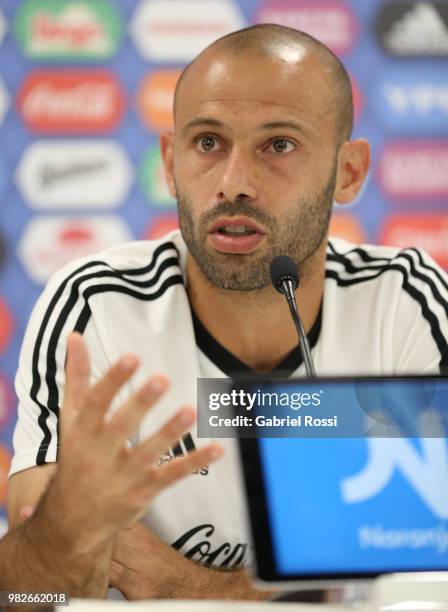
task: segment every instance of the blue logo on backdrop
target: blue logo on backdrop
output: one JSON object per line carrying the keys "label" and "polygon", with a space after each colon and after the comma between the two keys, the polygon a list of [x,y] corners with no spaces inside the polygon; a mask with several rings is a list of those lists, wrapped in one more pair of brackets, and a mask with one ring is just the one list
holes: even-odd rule
{"label": "blue logo on backdrop", "polygon": [[448,132],[448,74],[445,68],[432,67],[423,69],[407,68],[400,66],[400,71],[387,72],[381,81],[375,84],[375,92],[371,92],[371,99],[374,110],[384,127],[395,133],[411,132],[417,134]]}

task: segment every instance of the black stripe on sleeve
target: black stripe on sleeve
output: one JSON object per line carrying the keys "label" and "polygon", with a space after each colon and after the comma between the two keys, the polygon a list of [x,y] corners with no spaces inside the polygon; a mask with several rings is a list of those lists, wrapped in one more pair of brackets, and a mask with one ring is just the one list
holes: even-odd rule
{"label": "black stripe on sleeve", "polygon": [[[81,284],[89,280],[110,277],[122,281],[121,276],[114,270],[107,270],[99,272],[85,275],[77,278],[73,283],[71,287],[69,296],[58,317],[51,334],[48,347],[45,379],[49,391],[48,408],[58,416],[59,394],[56,382],[56,352],[60,337],[69,316],[79,300]],[[167,268],[178,264],[177,258],[170,258],[163,261],[157,269],[154,277],[149,280],[144,282],[127,279],[126,282],[134,286],[141,288],[151,287],[159,281],[162,274]],[[99,285],[101,292],[114,290],[120,292],[120,286],[111,284],[109,285]],[[85,300],[98,292],[94,286],[81,293]],[[164,282],[159,290],[152,294],[152,299],[156,299],[161,296],[166,289]],[[138,298],[143,294],[137,292],[132,293],[132,289],[129,289],[129,295]]]}
{"label": "black stripe on sleeve", "polygon": [[[36,460],[38,465],[45,463],[47,451],[51,440],[51,433],[46,423],[51,411],[58,419],[59,409],[59,393],[56,382],[56,352],[59,339],[68,318],[73,309],[79,301],[80,294],[79,289],[81,283],[92,278],[111,277],[121,282],[143,289],[151,287],[159,280],[163,271],[171,266],[179,266],[178,257],[172,257],[161,262],[153,278],[145,281],[140,281],[124,277],[139,275],[150,272],[155,268],[159,257],[165,250],[174,249],[177,255],[177,249],[173,243],[167,242],[159,246],[154,252],[151,262],[146,266],[135,269],[117,270],[103,261],[92,261],[71,273],[60,285],[54,295],[44,315],[34,348],[33,357],[31,397],[40,409],[38,423],[43,433],[42,439]],[[76,323],[74,329],[83,333],[90,318],[91,313],[87,301],[90,295],[107,291],[123,293],[127,294],[138,299],[149,300],[157,299],[171,286],[183,283],[182,275],[175,274],[166,279],[157,291],[148,294],[133,290],[129,287],[115,284],[100,285],[82,293],[85,303]],[[52,331],[47,350],[45,381],[48,388],[48,401],[46,405],[39,401],[37,396],[42,383],[38,367],[39,357],[45,332],[48,326],[52,312],[60,300],[70,280],[85,271],[99,265],[108,269],[77,277],[70,290],[69,298],[63,307]]]}
{"label": "black stripe on sleeve", "polygon": [[[68,284],[74,277],[91,268],[98,266],[107,267],[111,270],[115,270],[110,266],[101,260],[94,260],[73,271],[59,286],[51,300],[44,315],[36,340],[34,347],[32,361],[32,384],[30,392],[31,399],[40,407],[41,412],[47,410],[39,401],[37,396],[41,386],[41,378],[39,370],[39,357],[45,332],[48,326],[50,317]],[[154,252],[151,262],[145,267],[134,269],[126,269],[122,271],[114,271],[123,275],[140,275],[152,271],[156,264],[159,256],[166,250],[173,249],[178,252],[173,242],[166,242],[159,246]]]}
{"label": "black stripe on sleeve", "polygon": [[[349,253],[344,255],[336,251],[330,244],[333,254],[327,254],[328,261],[333,261],[342,264],[347,272],[353,276],[343,279],[338,272],[330,269],[326,269],[326,277],[334,279],[339,286],[349,286],[369,281],[377,278],[386,272],[392,270],[400,272],[403,278],[402,285],[404,290],[420,305],[423,316],[430,326],[431,333],[441,355],[439,363],[442,372],[448,367],[448,343],[440,328],[440,322],[437,316],[429,306],[426,296],[409,281],[413,278],[418,279],[428,286],[435,300],[443,309],[448,316],[448,303],[441,294],[437,285],[430,276],[417,270],[414,259],[408,253],[401,251],[395,256],[390,258],[380,257],[376,258],[367,253],[364,249],[358,248],[352,249]],[[347,255],[351,253],[356,253],[360,255],[361,259],[371,265],[356,267]],[[401,258],[409,262],[410,270],[397,262]],[[358,272],[371,271],[375,273],[367,276],[357,276]],[[423,267],[435,272],[437,271],[423,262]],[[439,272],[440,280],[446,285]]]}
{"label": "black stripe on sleeve", "polygon": [[[45,420],[45,426],[44,439],[43,439],[38,452],[36,463],[40,465],[45,463],[46,456],[46,452],[49,446],[51,439],[51,434]],[[89,305],[86,303],[83,308],[73,329],[73,330],[83,334],[86,328],[91,315],[91,311]],[[59,411],[58,407],[56,413],[58,418],[57,425],[57,440],[60,440],[59,419]],[[57,445],[57,455],[56,460],[58,460],[59,448],[59,442]]]}
{"label": "black stripe on sleeve", "polygon": [[[356,247],[352,249],[344,254],[338,253],[330,241],[329,246],[337,260],[342,262],[340,258],[345,258],[350,262],[348,255],[355,253],[359,255],[363,262],[368,263],[377,263],[382,261],[386,264],[401,258],[407,259],[411,265],[413,275],[417,276],[417,272],[413,260],[408,253],[413,253],[417,258],[419,266],[431,274],[425,274],[419,278],[425,281],[434,281],[433,276],[437,279],[438,283],[440,283],[439,290],[447,291],[447,294],[443,300],[446,305],[448,297],[448,284],[447,280],[436,265],[432,265],[424,261],[421,251],[415,247],[411,247],[401,250],[393,257],[377,257],[373,256],[364,249],[360,247]],[[436,288],[437,284],[433,282],[431,286]],[[436,290],[440,297],[440,292]]]}

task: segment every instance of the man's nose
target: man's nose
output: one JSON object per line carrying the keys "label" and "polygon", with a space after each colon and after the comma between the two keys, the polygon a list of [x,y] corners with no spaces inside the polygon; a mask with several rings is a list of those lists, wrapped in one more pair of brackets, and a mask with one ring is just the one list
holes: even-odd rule
{"label": "man's nose", "polygon": [[218,188],[218,196],[219,200],[232,202],[238,199],[247,200],[251,201],[256,199],[258,194],[256,184],[256,174],[253,161],[248,154],[238,149],[234,149],[222,164],[222,172],[219,179]]}

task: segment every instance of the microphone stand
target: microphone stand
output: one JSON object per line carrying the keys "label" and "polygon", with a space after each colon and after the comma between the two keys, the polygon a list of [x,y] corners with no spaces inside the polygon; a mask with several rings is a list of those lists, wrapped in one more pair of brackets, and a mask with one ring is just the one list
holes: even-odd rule
{"label": "microphone stand", "polygon": [[307,377],[312,378],[316,378],[316,373],[308,341],[298,310],[295,295],[295,290],[296,284],[291,278],[286,278],[281,281],[282,293],[286,297],[290,312],[298,334],[299,340],[299,345],[305,366]]}

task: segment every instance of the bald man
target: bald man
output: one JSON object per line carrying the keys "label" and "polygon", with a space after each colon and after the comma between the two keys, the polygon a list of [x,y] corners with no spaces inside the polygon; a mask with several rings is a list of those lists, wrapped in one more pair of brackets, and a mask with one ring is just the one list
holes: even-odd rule
{"label": "bald man", "polygon": [[[243,372],[300,377],[305,373],[285,301],[269,284],[269,263],[276,255],[288,255],[295,261],[301,280],[297,297],[318,374],[338,375],[440,372],[448,360],[447,277],[421,251],[351,245],[327,237],[333,202],[350,203],[358,196],[370,166],[369,144],[363,139],[351,140],[353,115],[350,83],[344,67],[328,49],[306,34],[280,26],[258,25],[229,35],[213,43],[184,70],[175,94],[175,130],[161,135],[161,148],[170,192],[178,201],[180,230],[158,241],[130,243],[68,265],[51,280],[35,309],[25,337],[17,379],[19,419],[15,434],[8,509],[13,530],[0,548],[0,559],[10,558],[0,575],[1,589],[61,589],[78,595],[103,596],[108,581],[128,598],[265,598],[251,587],[243,566],[250,561],[234,439],[222,440],[225,458],[212,465],[222,448],[197,437],[191,427],[191,409],[184,408],[182,426],[175,414],[179,406],[196,404],[196,378],[229,376]],[[21,515],[38,505],[33,515],[20,525]],[[156,431],[171,417],[175,421],[161,434]],[[167,488],[188,469],[195,473]],[[155,375],[148,389],[147,376]]]}

